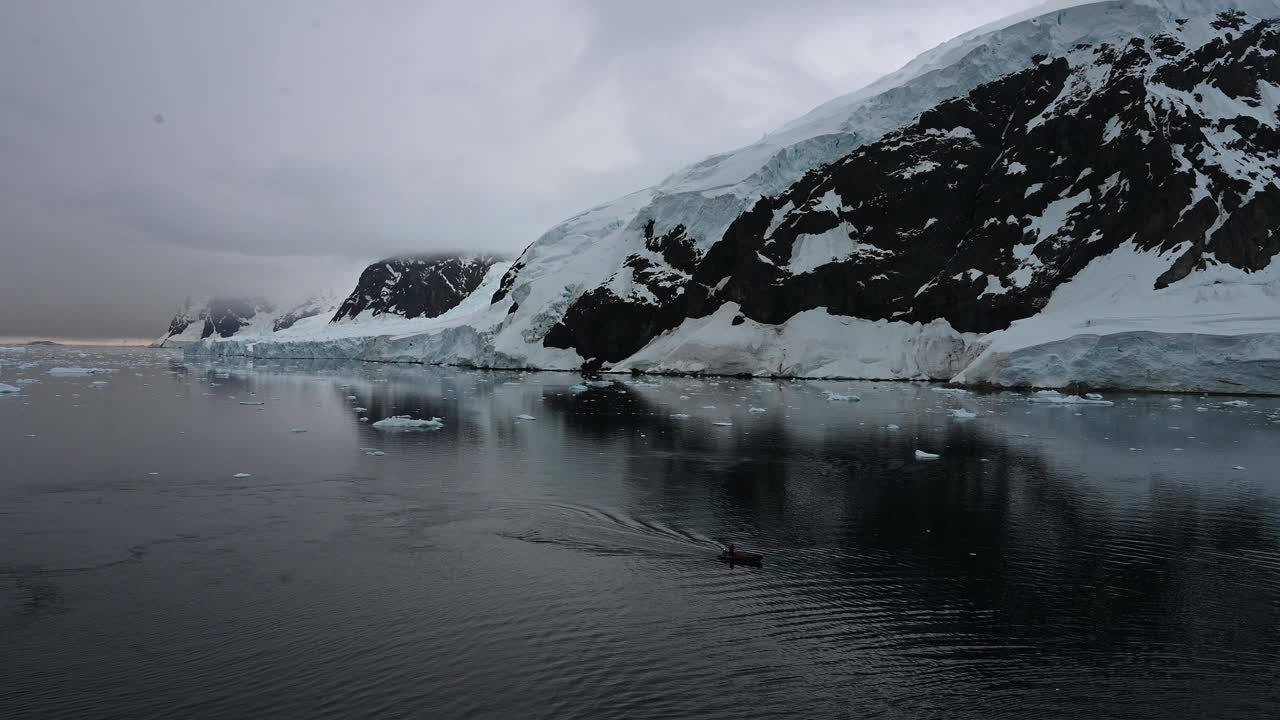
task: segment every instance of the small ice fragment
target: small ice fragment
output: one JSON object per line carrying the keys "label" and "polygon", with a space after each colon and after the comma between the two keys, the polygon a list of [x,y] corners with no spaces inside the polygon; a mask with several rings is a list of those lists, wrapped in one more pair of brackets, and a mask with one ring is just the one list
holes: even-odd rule
{"label": "small ice fragment", "polygon": [[534,416],[526,414],[521,414],[516,416],[516,419],[521,420],[537,420]]}
{"label": "small ice fragment", "polygon": [[681,400],[689,400],[691,396],[684,395],[680,395],[679,398]]}
{"label": "small ice fragment", "polygon": [[361,416],[358,420],[359,422],[366,423],[370,420],[367,416]]}
{"label": "small ice fragment", "polygon": [[157,472],[149,472],[148,475],[151,476],[157,476],[160,474]]}
{"label": "small ice fragment", "polygon": [[349,395],[345,398],[348,400],[355,400],[358,398],[354,395]]}
{"label": "small ice fragment", "polygon": [[852,394],[843,394],[831,392],[826,392],[826,399],[831,402],[857,402],[861,400],[860,396]]}
{"label": "small ice fragment", "polygon": [[931,389],[937,393],[954,396],[971,394],[970,391],[959,388],[939,387],[935,387]]}
{"label": "small ice fragment", "polygon": [[688,419],[690,416],[684,413],[675,413],[670,415],[671,419],[681,420]]}
{"label": "small ice fragment", "polygon": [[251,474],[241,472],[243,473],[237,473],[232,476],[235,478],[247,478],[251,477]]}
{"label": "small ice fragment", "polygon": [[750,407],[749,410],[750,413],[754,413],[758,414],[767,412],[765,408],[757,407]]}
{"label": "small ice fragment", "polygon": [[712,410],[716,409],[716,405],[704,405],[701,409],[708,410]]}
{"label": "small ice fragment", "polygon": [[1222,406],[1227,407],[1237,407],[1235,408],[1250,407],[1250,402],[1243,400],[1235,400],[1231,401],[1228,401],[1221,403]]}
{"label": "small ice fragment", "polygon": [[366,455],[371,456],[384,456],[386,452],[379,450],[371,450],[366,452]]}
{"label": "small ice fragment", "polygon": [[886,427],[887,430],[895,431],[900,429],[899,425],[893,424],[888,424]]}
{"label": "small ice fragment", "polygon": [[713,425],[723,427],[727,427],[732,425],[732,423],[730,422],[722,421],[720,422],[716,422],[712,423]]}
{"label": "small ice fragment", "polygon": [[5,394],[16,393],[20,392],[20,388],[10,385],[0,383],[0,394]]}
{"label": "small ice fragment", "polygon": [[964,408],[959,408],[957,409],[953,409],[948,412],[949,416],[956,419],[972,419],[977,417],[977,414]]}
{"label": "small ice fragment", "polygon": [[114,372],[110,369],[102,368],[68,367],[55,367],[48,370],[47,374],[54,376],[69,377],[86,376],[100,374],[104,374]]}
{"label": "small ice fragment", "polygon": [[1238,471],[1242,471],[1246,470],[1246,468],[1242,466],[1236,466],[1232,469]]}
{"label": "small ice fragment", "polygon": [[415,419],[409,416],[392,416],[373,423],[373,427],[380,430],[395,431],[438,430],[444,426],[439,418],[432,418],[428,420]]}
{"label": "small ice fragment", "polygon": [[586,392],[589,388],[585,385],[581,384],[575,384],[568,387],[571,392],[578,393]]}
{"label": "small ice fragment", "polygon": [[940,455],[920,450],[915,450],[914,455],[915,459],[920,460],[930,460],[939,459]]}
{"label": "small ice fragment", "polygon": [[1084,405],[1111,406],[1115,404],[1110,401],[1099,399],[1083,398],[1076,395],[1063,395],[1057,391],[1051,390],[1039,391],[1029,398],[1030,402],[1060,405]]}
{"label": "small ice fragment", "polygon": [[1083,396],[1087,399],[1092,400],[1102,400],[1104,399],[1102,395],[1097,393],[1087,393]]}
{"label": "small ice fragment", "polygon": [[369,408],[361,407],[356,407],[352,409],[354,410],[352,411],[360,413],[367,412]]}
{"label": "small ice fragment", "polygon": [[1207,412],[1208,408],[1201,406],[1200,406],[1196,408],[1196,412]]}

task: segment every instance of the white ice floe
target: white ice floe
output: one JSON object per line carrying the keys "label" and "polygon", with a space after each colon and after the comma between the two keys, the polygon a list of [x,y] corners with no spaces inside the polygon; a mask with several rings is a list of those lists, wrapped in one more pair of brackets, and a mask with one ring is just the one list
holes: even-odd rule
{"label": "white ice floe", "polygon": [[1097,401],[1105,399],[1101,394],[1095,393],[1087,393],[1083,396],[1087,399]]}
{"label": "white ice floe", "polygon": [[537,420],[534,416],[527,414],[521,414],[516,416],[516,419],[521,420]]}
{"label": "white ice floe", "polygon": [[368,408],[362,407],[354,407],[353,410],[354,412],[361,413],[368,412]]}
{"label": "white ice floe", "polygon": [[1243,466],[1237,466],[1233,467],[1233,470],[1242,471],[1243,471],[1247,469]]}
{"label": "white ice floe", "polygon": [[247,478],[252,477],[252,475],[248,473],[246,473],[240,472],[242,473],[237,473],[232,476],[235,478]]}
{"label": "white ice floe", "polygon": [[723,421],[711,423],[716,426],[725,427],[732,426],[731,422]]}
{"label": "white ice floe", "polygon": [[432,418],[428,420],[415,419],[409,416],[392,416],[376,422],[372,426],[378,430],[399,431],[430,430],[437,430],[443,428],[443,423],[440,418]]}
{"label": "white ice floe", "polygon": [[11,385],[0,383],[0,394],[7,394],[16,393],[20,392],[20,388]]}
{"label": "white ice floe", "polygon": [[977,417],[977,414],[969,410],[962,408],[955,409],[952,409],[947,412],[949,416],[956,419],[973,419]]}
{"label": "white ice floe", "polygon": [[843,394],[832,392],[826,392],[826,399],[831,402],[856,402],[861,401],[860,396],[853,394]]}
{"label": "white ice floe", "polygon": [[1077,395],[1064,395],[1056,391],[1050,390],[1046,390],[1035,393],[1029,400],[1032,402],[1059,405],[1082,405],[1105,406],[1112,406],[1115,404],[1111,401],[1081,397]]}
{"label": "white ice floe", "polygon": [[63,377],[77,377],[111,373],[113,369],[101,368],[69,367],[55,367],[49,369],[46,373],[52,376]]}
{"label": "white ice floe", "polygon": [[914,455],[915,459],[920,460],[932,460],[939,459],[940,455],[920,450],[915,450]]}
{"label": "white ice floe", "polygon": [[766,408],[756,407],[750,407],[748,411],[751,413],[757,413],[757,414],[766,412]]}
{"label": "white ice floe", "polygon": [[900,430],[899,426],[895,424],[889,424],[885,426],[885,429],[893,431]]}
{"label": "white ice floe", "polygon": [[589,388],[583,384],[576,384],[569,386],[569,390],[574,393],[580,393],[588,391]]}
{"label": "white ice floe", "polygon": [[669,416],[673,419],[680,420],[689,419],[690,415],[683,413],[674,413]]}
{"label": "white ice floe", "polygon": [[1221,406],[1226,407],[1241,408],[1248,407],[1252,404],[1250,402],[1243,400],[1233,400],[1221,403]]}

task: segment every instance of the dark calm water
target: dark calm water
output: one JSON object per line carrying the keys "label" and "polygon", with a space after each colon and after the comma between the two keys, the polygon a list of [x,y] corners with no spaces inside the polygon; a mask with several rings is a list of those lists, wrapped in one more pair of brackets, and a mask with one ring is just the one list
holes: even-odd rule
{"label": "dark calm water", "polygon": [[[475,372],[449,368],[282,363],[219,367],[188,364],[166,351],[0,351],[0,382],[39,380],[0,400],[0,718],[1280,718],[1280,402],[1262,399],[1234,408],[1218,397],[1115,396],[1115,407],[1050,407],[1013,395],[948,397],[925,385],[665,379],[571,392],[576,375]],[[402,413],[445,418],[439,432],[386,433],[358,421]],[[723,567],[711,558],[722,540],[767,554],[761,569]],[[45,370],[70,364],[115,368],[108,376],[57,378]],[[830,402],[824,391],[861,394],[862,402]],[[913,459],[917,448],[942,455],[936,462]],[[946,415],[959,407],[978,413],[967,421]]]}

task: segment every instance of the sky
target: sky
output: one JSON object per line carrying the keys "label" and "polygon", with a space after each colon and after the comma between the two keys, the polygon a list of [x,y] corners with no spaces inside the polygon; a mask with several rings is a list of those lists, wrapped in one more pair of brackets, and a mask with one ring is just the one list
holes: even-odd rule
{"label": "sky", "polygon": [[399,253],[485,251],[515,256],[541,233],[577,212],[660,181],[683,165],[748,143],[833,97],[855,90],[953,36],[1038,4],[1040,0],[822,0],[470,1],[388,0],[0,0],[0,337],[146,338],[159,336],[185,297],[247,293],[285,301],[323,289],[345,296],[366,263]]}

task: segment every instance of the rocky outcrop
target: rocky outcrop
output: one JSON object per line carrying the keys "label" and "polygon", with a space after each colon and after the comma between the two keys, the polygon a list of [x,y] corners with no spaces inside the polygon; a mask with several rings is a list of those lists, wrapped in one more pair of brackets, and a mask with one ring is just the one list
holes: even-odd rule
{"label": "rocky outcrop", "polygon": [[386,259],[370,265],[362,273],[355,289],[340,306],[333,318],[334,323],[363,316],[396,315],[409,319],[437,317],[455,307],[479,287],[490,267],[500,262],[500,258],[489,256],[425,255]]}

